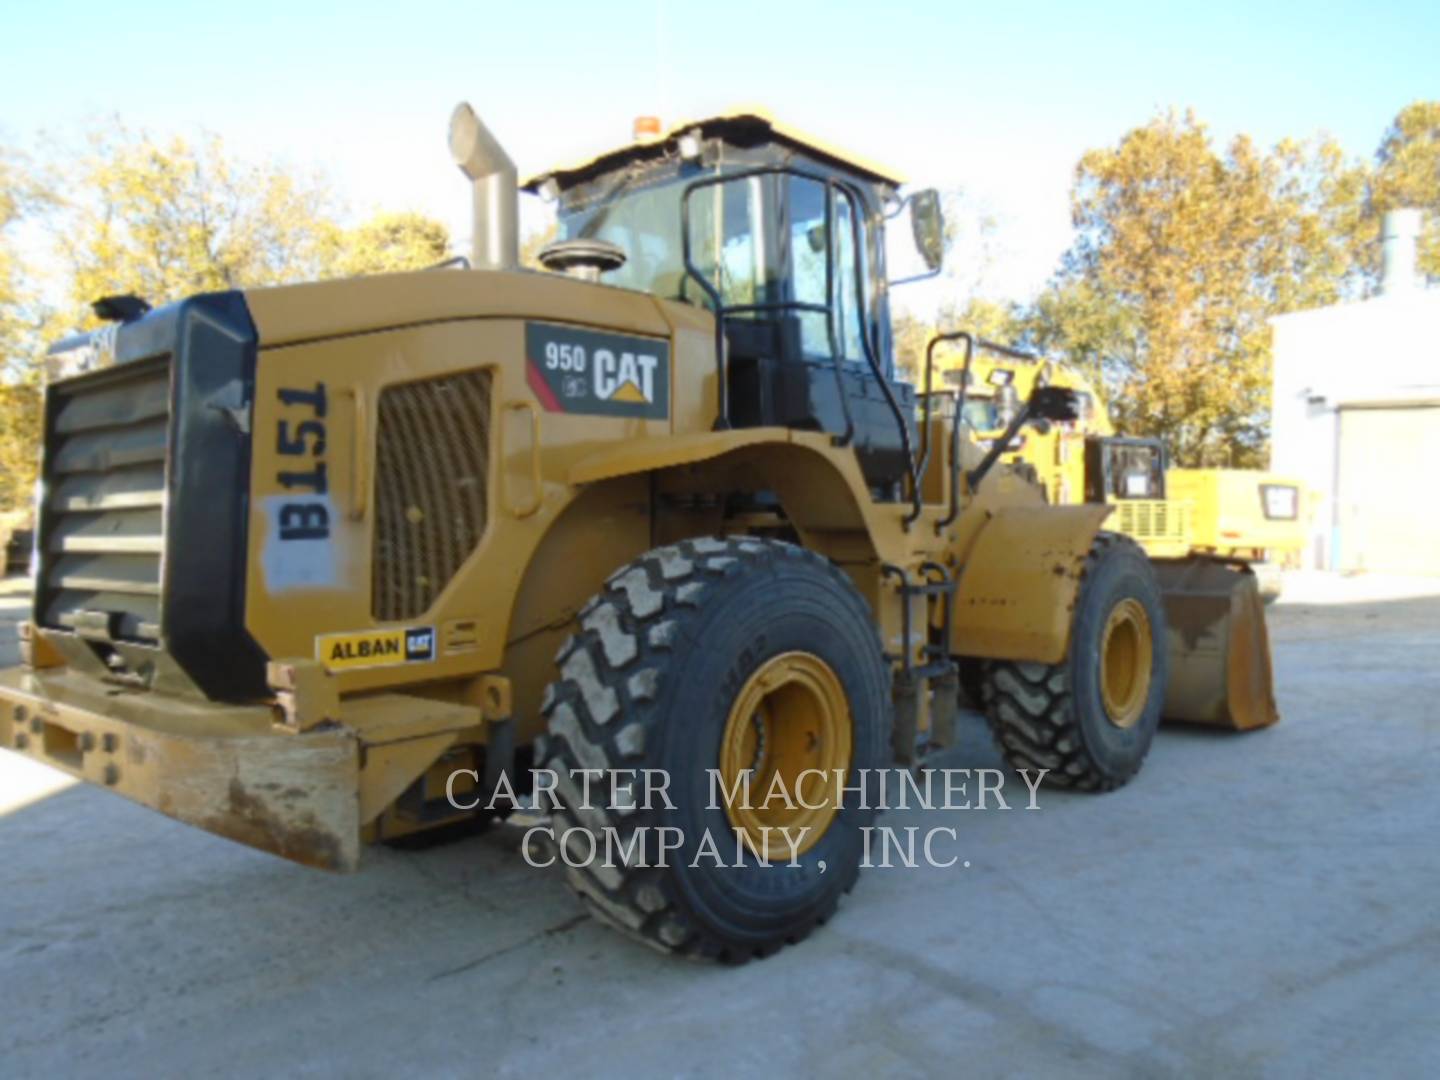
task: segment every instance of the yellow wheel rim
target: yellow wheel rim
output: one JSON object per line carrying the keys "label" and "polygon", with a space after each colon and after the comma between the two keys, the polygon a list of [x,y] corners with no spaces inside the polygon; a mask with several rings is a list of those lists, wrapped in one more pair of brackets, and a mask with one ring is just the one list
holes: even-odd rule
{"label": "yellow wheel rim", "polygon": [[744,684],[730,711],[720,747],[720,772],[724,783],[727,817],[754,854],[771,861],[789,861],[793,841],[795,855],[809,850],[825,834],[843,802],[836,772],[848,773],[852,751],[852,717],[841,681],[826,663],[812,654],[798,651],[781,654],[765,662]]}
{"label": "yellow wheel rim", "polygon": [[1143,604],[1132,598],[1126,598],[1117,603],[1110,613],[1104,629],[1100,654],[1100,667],[1102,698],[1109,721],[1119,728],[1131,728],[1142,716],[1149,694],[1153,653],[1153,644],[1149,619]]}

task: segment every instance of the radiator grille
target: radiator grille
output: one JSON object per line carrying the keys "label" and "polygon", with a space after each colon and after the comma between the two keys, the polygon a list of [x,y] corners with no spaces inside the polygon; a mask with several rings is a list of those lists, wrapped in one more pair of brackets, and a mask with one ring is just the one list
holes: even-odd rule
{"label": "radiator grille", "polygon": [[426,611],[480,541],[486,525],[490,427],[490,373],[481,371],[393,386],[380,393],[377,415],[376,483],[372,591],[372,613],[379,622],[410,619]]}
{"label": "radiator grille", "polygon": [[170,365],[168,356],[109,369],[104,376],[54,385],[47,446],[46,493],[42,516],[39,612],[45,625],[73,630],[90,637],[158,643],[160,636],[161,557],[163,548],[167,450],[170,407]]}
{"label": "radiator grille", "polygon": [[1121,500],[1116,503],[1116,519],[1119,531],[1131,536],[1142,543],[1161,543],[1187,546],[1189,539],[1189,503],[1177,500]]}

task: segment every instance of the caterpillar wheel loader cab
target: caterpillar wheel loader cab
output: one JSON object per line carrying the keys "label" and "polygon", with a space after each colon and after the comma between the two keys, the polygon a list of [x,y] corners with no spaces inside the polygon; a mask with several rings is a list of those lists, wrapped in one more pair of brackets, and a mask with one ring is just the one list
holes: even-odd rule
{"label": "caterpillar wheel loader cab", "polygon": [[[536,179],[530,186],[557,199],[562,238],[545,255],[555,274],[517,268],[515,167],[488,129],[463,105],[452,118],[451,149],[472,186],[476,228],[470,267],[197,296],[153,311],[132,297],[102,304],[111,326],[56,346],[81,373],[48,388],[33,617],[22,629],[22,667],[0,673],[0,743],[204,829],[314,867],[354,869],[362,841],[404,838],[510,806],[503,793],[528,790],[548,812],[570,882],[595,915],[663,950],[732,960],[765,954],[825,921],[856,878],[880,768],[952,743],[959,657],[983,666],[988,719],[1014,765],[1049,769],[1049,781],[1097,791],[1126,782],[1145,758],[1167,689],[1166,617],[1150,560],[1128,539],[1099,531],[1108,506],[1048,506],[1039,485],[970,446],[934,399],[894,379],[887,315],[884,224],[899,200],[897,178],[751,113],[715,118]],[[1025,401],[1026,414],[1053,424],[1075,418],[1074,394],[1042,387]],[[913,198],[914,233],[933,266],[940,262],[935,199]]]}

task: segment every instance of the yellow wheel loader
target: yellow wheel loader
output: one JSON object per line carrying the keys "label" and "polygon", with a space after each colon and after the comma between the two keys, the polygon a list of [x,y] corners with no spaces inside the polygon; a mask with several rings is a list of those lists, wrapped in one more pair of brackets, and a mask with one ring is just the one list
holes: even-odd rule
{"label": "yellow wheel loader", "polygon": [[[1167,468],[1164,446],[1158,439],[1119,437],[1091,383],[1070,366],[1011,349],[995,352],[994,348],[976,353],[970,368],[965,418],[983,447],[1002,439],[1021,397],[1039,384],[1073,388],[1080,402],[1077,421],[1016,432],[1006,442],[1001,461],[1033,467],[1052,501],[1061,504],[1080,501],[1109,502],[1116,508],[1111,527],[1136,539],[1153,558],[1168,559],[1203,555],[1246,565],[1255,573],[1263,601],[1269,603],[1281,594],[1281,564],[1294,563],[1305,541],[1302,487],[1297,479],[1262,470],[1218,468],[1200,469]],[[942,376],[951,381],[960,378],[961,367],[952,360]]]}
{"label": "yellow wheel loader", "polygon": [[[933,192],[900,198],[897,177],[753,113],[722,115],[536,178],[525,186],[556,202],[560,238],[542,254],[550,274],[518,268],[516,169],[483,123],[464,105],[452,117],[451,150],[474,188],[475,238],[468,267],[204,295],[154,310],[132,296],[100,301],[107,329],[56,345],[82,373],[48,387],[33,617],[22,629],[23,666],[0,673],[0,743],[191,824],[313,867],[353,870],[364,841],[401,839],[509,809],[502,790],[546,813],[571,884],[596,916],[665,951],[732,961],[765,955],[825,921],[857,877],[880,771],[952,744],[960,659],[982,665],[988,718],[1009,761],[1060,785],[1103,791],[1138,771],[1160,719],[1175,650],[1237,656],[1229,613],[1170,615],[1152,563],[1132,540],[1101,530],[1108,505],[1049,506],[1040,485],[970,446],[955,423],[895,376],[888,315],[885,222],[907,212],[924,261],[939,268],[941,225]],[[1040,386],[1021,409],[1041,424],[1075,419],[1074,393]],[[1244,639],[1245,692],[1269,706],[1264,633]],[[1228,701],[1235,672],[1219,662],[1191,694]]]}
{"label": "yellow wheel loader", "polygon": [[[1274,600],[1280,593],[1279,559],[1292,558],[1304,541],[1299,482],[1254,469],[1167,469],[1165,447],[1159,439],[1118,436],[1093,386],[1073,368],[1011,347],[957,334],[964,351],[936,364],[932,342],[930,365],[942,367],[941,380],[963,388],[964,423],[985,450],[1035,478],[1056,505],[1083,502],[1112,506],[1111,528],[1137,541],[1152,559],[1166,600],[1171,636],[1171,683],[1164,710],[1168,719],[1242,729],[1267,726],[1279,718],[1264,689],[1273,679],[1268,667],[1254,668],[1259,657],[1268,657],[1268,636],[1260,606]],[[1030,423],[1019,407],[1023,396],[1042,386],[1066,387],[1076,395],[1076,417],[1070,421]],[[977,664],[961,662],[961,680],[972,703],[982,702]]]}

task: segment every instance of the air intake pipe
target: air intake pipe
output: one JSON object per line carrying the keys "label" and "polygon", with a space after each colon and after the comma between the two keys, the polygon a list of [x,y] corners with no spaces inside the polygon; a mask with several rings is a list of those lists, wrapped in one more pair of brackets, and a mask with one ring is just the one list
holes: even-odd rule
{"label": "air intake pipe", "polygon": [[1422,226],[1422,215],[1420,209],[1400,208],[1387,211],[1382,220],[1382,262],[1381,293],[1387,295],[1407,293],[1419,287],[1420,283],[1416,264],[1417,242]]}
{"label": "air intake pipe", "polygon": [[518,267],[518,192],[516,167],[502,146],[467,103],[461,102],[455,109],[450,120],[449,143],[453,159],[472,184],[472,235],[471,266],[478,269],[509,270]]}

